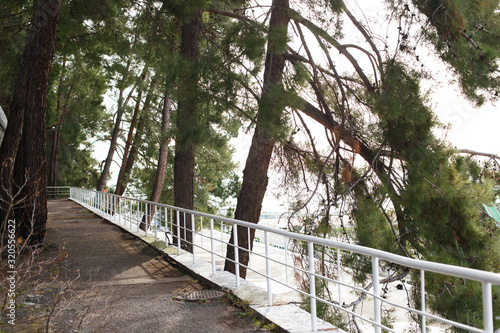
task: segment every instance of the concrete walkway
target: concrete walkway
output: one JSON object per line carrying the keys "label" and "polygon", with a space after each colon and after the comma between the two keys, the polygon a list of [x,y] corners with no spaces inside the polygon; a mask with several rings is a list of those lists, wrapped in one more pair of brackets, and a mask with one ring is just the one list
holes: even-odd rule
{"label": "concrete walkway", "polygon": [[217,300],[194,302],[179,301],[177,296],[196,291],[207,289],[163,259],[157,251],[132,235],[95,215],[79,205],[69,200],[55,200],[49,202],[49,216],[46,245],[64,254],[58,276],[64,277],[71,289],[60,302],[54,315],[53,328],[54,332],[208,332],[265,332],[266,330],[254,327],[254,321],[227,301],[228,297]]}

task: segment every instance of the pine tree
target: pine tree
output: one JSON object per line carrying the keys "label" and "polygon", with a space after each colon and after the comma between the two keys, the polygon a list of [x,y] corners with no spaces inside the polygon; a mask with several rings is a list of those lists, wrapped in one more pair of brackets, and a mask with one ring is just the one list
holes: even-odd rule
{"label": "pine tree", "polygon": [[25,199],[20,206],[14,207],[17,227],[16,236],[29,245],[36,246],[44,240],[47,215],[46,167],[45,118],[47,107],[47,95],[49,83],[49,73],[51,68],[62,1],[58,0],[49,0],[40,2],[38,11],[33,18],[31,27],[27,39],[19,68],[16,84],[9,110],[9,121],[3,142],[0,148],[1,174],[1,180],[3,191],[1,195],[2,199],[2,215],[9,214],[12,202],[10,198],[20,187],[22,195]]}

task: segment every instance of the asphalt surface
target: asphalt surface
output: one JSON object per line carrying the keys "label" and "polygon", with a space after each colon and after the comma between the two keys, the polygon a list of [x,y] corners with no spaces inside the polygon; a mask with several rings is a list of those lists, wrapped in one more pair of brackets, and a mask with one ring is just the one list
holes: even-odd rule
{"label": "asphalt surface", "polygon": [[178,300],[181,296],[208,288],[200,284],[162,258],[158,252],[133,236],[90,212],[74,202],[67,200],[49,200],[49,218],[47,226],[46,247],[53,256],[55,252],[61,258],[55,273],[59,284],[59,295],[54,295],[58,303],[50,317],[50,329],[54,332],[139,332],[143,333],[174,332],[263,332],[267,330],[257,328],[247,313],[237,308],[228,300],[232,297],[227,296],[217,300],[189,302]]}

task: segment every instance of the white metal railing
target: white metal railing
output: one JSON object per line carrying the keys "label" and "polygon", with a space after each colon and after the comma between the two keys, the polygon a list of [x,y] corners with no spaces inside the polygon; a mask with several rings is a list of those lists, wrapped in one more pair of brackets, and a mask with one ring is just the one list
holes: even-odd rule
{"label": "white metal railing", "polygon": [[70,196],[70,186],[47,186],[47,195],[49,199],[54,198],[59,198],[57,199],[65,198],[69,198]]}
{"label": "white metal railing", "polygon": [[[168,245],[177,246],[178,255],[182,252],[181,238],[188,231],[175,223],[181,215],[190,218],[189,228],[194,232],[191,240],[193,264],[203,253],[209,254],[213,273],[222,268],[216,264],[216,259],[225,259],[224,249],[227,245],[231,228],[236,240],[234,246],[239,248],[236,235],[239,227],[247,228],[250,240],[250,229],[255,229],[258,243],[254,242],[250,261],[263,260],[260,268],[249,264],[244,268],[265,277],[268,300],[268,304],[272,305],[273,287],[284,286],[310,299],[311,323],[311,331],[315,332],[317,328],[316,303],[322,302],[370,324],[375,332],[397,332],[382,323],[382,306],[399,308],[421,317],[420,329],[423,333],[428,331],[427,324],[429,320],[440,322],[447,327],[454,327],[473,332],[494,333],[494,318],[492,296],[492,286],[500,285],[500,274],[467,268],[413,259],[374,249],[312,236],[304,235],[260,225],[166,205],[79,188],[71,188],[71,198],[96,213],[136,232],[142,232],[146,235],[154,235],[155,240],[163,240]],[[432,272],[482,282],[483,328],[475,327],[444,318],[426,310],[425,272]],[[380,296],[380,261],[399,265],[420,271],[421,308],[417,309],[394,303]],[[373,293],[341,279],[341,256],[346,253],[352,253],[369,257],[372,265]],[[353,291],[365,293],[373,298],[373,312],[369,316],[353,312],[342,306],[342,299],[347,294],[340,289],[348,287]],[[315,257],[317,247],[324,247],[334,256],[328,261],[337,271],[337,277],[322,275],[316,269],[319,259]],[[288,279],[289,273],[282,277],[272,273],[272,269],[281,264],[284,271],[297,273],[305,276],[309,284],[309,291],[301,290]],[[327,299],[316,296],[316,284],[318,280],[338,287],[338,296]],[[294,250],[299,246],[307,253],[306,265],[298,265],[292,260],[298,256]],[[240,285],[239,269],[242,265],[238,258],[238,251],[235,251],[236,285]],[[151,219],[150,227],[140,231],[140,225],[145,217]],[[271,249],[280,249],[284,257],[277,258],[270,255]],[[176,244],[171,244],[171,236],[178,235]],[[500,309],[495,309],[499,315]]]}

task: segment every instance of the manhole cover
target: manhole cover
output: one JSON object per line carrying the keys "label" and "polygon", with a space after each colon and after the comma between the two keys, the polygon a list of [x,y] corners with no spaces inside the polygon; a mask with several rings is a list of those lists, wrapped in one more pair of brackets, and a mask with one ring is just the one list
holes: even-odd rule
{"label": "manhole cover", "polygon": [[198,291],[181,295],[177,297],[177,299],[187,301],[198,301],[202,300],[215,299],[223,297],[225,293],[221,291],[205,290],[201,290],[203,291]]}

